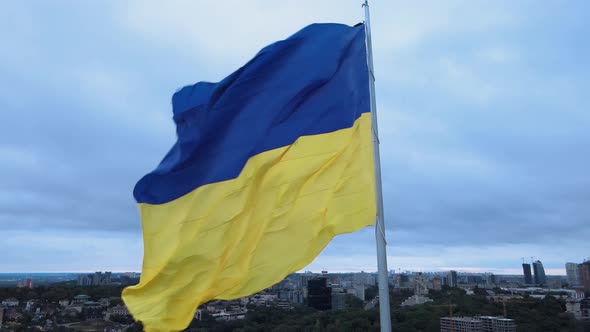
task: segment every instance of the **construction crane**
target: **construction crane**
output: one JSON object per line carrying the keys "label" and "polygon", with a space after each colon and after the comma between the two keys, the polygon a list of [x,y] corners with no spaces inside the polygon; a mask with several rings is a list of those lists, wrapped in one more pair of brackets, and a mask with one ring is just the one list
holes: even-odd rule
{"label": "construction crane", "polygon": [[432,307],[448,307],[449,312],[450,324],[450,331],[453,332],[454,332],[454,328],[453,313],[453,308],[457,306],[456,304],[448,303],[450,304],[438,305],[429,305]]}

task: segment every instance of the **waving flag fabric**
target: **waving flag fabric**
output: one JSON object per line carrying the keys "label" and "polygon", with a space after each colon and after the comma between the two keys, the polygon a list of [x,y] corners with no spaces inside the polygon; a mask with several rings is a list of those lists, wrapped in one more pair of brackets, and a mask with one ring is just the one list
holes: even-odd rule
{"label": "waving flag fabric", "polygon": [[136,320],[142,321],[147,331],[178,331],[188,326],[198,306],[213,299],[237,299],[265,289],[312,262],[335,235],[354,231],[373,224],[376,212],[369,87],[364,25],[350,26],[338,24],[312,24],[290,37],[264,48],[248,63],[217,84],[201,82],[184,88],[173,95],[172,104],[178,139],[157,168],[139,181],[133,191],[141,213],[144,243],[144,258],[140,284],[124,289],[123,299]]}

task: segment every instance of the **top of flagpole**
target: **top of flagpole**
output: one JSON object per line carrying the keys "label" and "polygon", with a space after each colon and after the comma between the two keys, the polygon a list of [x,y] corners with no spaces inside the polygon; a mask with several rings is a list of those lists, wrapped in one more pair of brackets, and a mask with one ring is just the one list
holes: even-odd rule
{"label": "top of flagpole", "polygon": [[364,8],[365,14],[365,22],[366,32],[367,44],[367,48],[369,51],[367,52],[369,69],[371,75],[373,80],[375,80],[373,64],[372,49],[372,42],[371,37],[370,24],[369,5],[368,0],[364,0],[362,7]]}

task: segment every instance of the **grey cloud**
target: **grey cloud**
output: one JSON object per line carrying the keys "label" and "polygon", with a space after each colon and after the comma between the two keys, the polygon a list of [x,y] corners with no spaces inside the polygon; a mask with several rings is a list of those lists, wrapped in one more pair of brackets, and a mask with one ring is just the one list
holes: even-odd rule
{"label": "grey cloud", "polygon": [[[486,6],[453,2],[446,6],[431,2],[408,6],[375,3],[374,34],[388,240],[394,257],[407,263],[412,255],[419,263],[428,261],[419,257],[446,248],[448,255],[458,255],[451,249],[493,247],[499,256],[507,254],[500,247],[529,246],[522,251],[544,250],[538,244],[560,242],[559,253],[582,249],[590,232],[587,226],[590,213],[590,157],[585,151],[590,142],[587,100],[583,87],[588,86],[587,70],[580,64],[589,50],[561,37],[577,23],[577,14],[565,9],[560,14],[572,19],[563,21],[551,32],[537,20],[556,8],[528,3],[501,2]],[[312,18],[304,9],[293,13],[298,18],[281,26],[282,15],[273,18],[280,31],[264,31],[258,21],[236,36],[214,24],[224,16],[229,21],[238,14],[218,10],[205,24],[221,28],[215,31],[187,30],[173,7],[147,6],[135,12],[133,2],[120,8],[115,2],[97,10],[105,15],[103,32],[88,9],[80,8],[60,25],[59,12],[46,14],[23,6],[19,11],[26,25],[22,30],[1,29],[2,40],[12,47],[13,53],[0,55],[0,106],[3,118],[0,124],[0,223],[5,231],[36,235],[62,233],[65,237],[101,240],[111,234],[115,248],[129,238],[138,243],[141,227],[131,194],[134,183],[157,164],[175,139],[169,98],[175,89],[198,80],[224,77],[266,41],[287,36],[292,30],[317,17],[339,17],[331,5],[322,5]],[[373,228],[341,237],[326,249],[325,256],[374,255]],[[13,256],[34,266],[37,251],[28,253],[9,249]],[[43,245],[61,259],[70,259],[52,242]],[[341,14],[352,20],[361,15],[358,6],[348,11]],[[139,261],[137,252],[126,254],[121,264]],[[440,264],[460,264],[461,257],[440,258]],[[265,6],[259,2],[249,8],[257,16]],[[231,42],[246,33],[251,33],[252,41]],[[0,250],[15,244],[0,241]],[[489,264],[503,265],[505,260],[499,259]],[[110,251],[97,258],[104,262]],[[419,249],[425,244],[434,249]]]}

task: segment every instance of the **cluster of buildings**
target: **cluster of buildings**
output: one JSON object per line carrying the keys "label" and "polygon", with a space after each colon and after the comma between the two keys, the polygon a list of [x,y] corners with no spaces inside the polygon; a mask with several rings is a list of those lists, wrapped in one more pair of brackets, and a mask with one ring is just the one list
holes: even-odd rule
{"label": "cluster of buildings", "polygon": [[304,296],[307,300],[308,305],[319,310],[344,310],[347,306],[347,298],[356,298],[361,301],[365,301],[365,292],[368,287],[372,287],[376,285],[376,275],[371,273],[364,272],[351,274],[342,274],[330,275],[326,272],[319,276],[315,276],[307,274],[301,276],[306,282],[307,287],[303,288]]}
{"label": "cluster of buildings", "polygon": [[107,271],[103,273],[101,272],[96,272],[93,274],[82,274],[78,276],[78,286],[92,286],[111,285],[112,273]]}
{"label": "cluster of buildings", "polygon": [[[585,261],[581,263],[577,263],[569,262],[565,264],[565,268],[567,277],[567,283],[571,289],[580,289],[584,291],[587,297],[590,297],[590,261]],[[560,284],[558,285],[552,284],[546,275],[542,262],[538,260],[529,264],[523,262],[522,266],[523,272],[523,284],[526,286],[551,287],[560,288],[554,286],[563,286]]]}
{"label": "cluster of buildings", "polygon": [[81,318],[83,320],[109,320],[113,316],[125,316],[129,318],[130,314],[126,307],[122,304],[111,306],[111,302],[115,299],[118,303],[121,298],[102,298],[96,301],[93,301],[90,296],[82,294],[74,297],[71,301],[65,300],[59,301],[60,306],[67,312],[74,314]]}
{"label": "cluster of buildings", "polygon": [[485,316],[478,316],[474,317],[445,317],[440,319],[440,331],[443,332],[516,332],[516,325],[515,320],[501,317]]}
{"label": "cluster of buildings", "polygon": [[196,311],[195,315],[195,319],[199,320],[203,320],[206,314],[212,317],[216,320],[221,320],[225,321],[239,319],[243,319],[248,311],[246,307],[246,303],[241,299],[240,300],[228,301],[213,301],[206,304],[202,306]]}
{"label": "cluster of buildings", "polygon": [[476,286],[480,288],[494,288],[505,280],[491,273],[459,273],[456,271],[452,270],[445,272],[412,272],[408,271],[401,273],[391,274],[391,283],[395,289],[405,289],[410,290],[414,288],[417,282],[424,283],[427,289],[436,291],[441,290],[443,286],[467,288],[472,288]]}
{"label": "cluster of buildings", "polygon": [[[32,326],[39,330],[45,330],[85,321],[105,321],[109,322],[116,316],[119,320],[127,318],[131,321],[130,315],[126,307],[122,304],[111,305],[113,301],[120,302],[120,298],[103,298],[93,301],[88,295],[78,295],[71,299],[64,299],[53,303],[49,303],[36,299],[25,301],[20,301],[15,298],[11,298],[3,299],[0,303],[0,329],[5,328],[18,327],[22,322],[22,317],[27,317],[31,318],[27,326]],[[122,326],[117,323],[113,323],[112,326]]]}
{"label": "cluster of buildings", "polygon": [[115,275],[108,271],[104,272],[98,271],[92,274],[82,274],[78,275],[77,280],[77,284],[84,287],[89,286],[121,285],[123,286],[136,285],[139,281],[139,274],[134,272],[119,273]]}
{"label": "cluster of buildings", "polygon": [[540,260],[532,262],[532,269],[530,264],[522,263],[524,277],[523,282],[525,288],[507,288],[513,294],[518,294],[522,295],[526,294],[530,297],[535,297],[540,298],[549,295],[566,300],[566,306],[567,312],[571,313],[578,319],[590,319],[590,261],[585,261],[581,263],[577,263],[569,262],[565,264],[568,288],[563,288],[561,284],[557,285],[552,285],[548,280]]}
{"label": "cluster of buildings", "polygon": [[346,308],[347,298],[356,298],[362,301],[365,300],[366,289],[376,285],[376,274],[363,272],[357,273],[329,274],[326,270],[319,274],[308,272],[301,274],[293,274],[269,290],[277,294],[279,299],[287,301],[294,304],[306,304],[319,310],[340,310]]}
{"label": "cluster of buildings", "polygon": [[201,320],[208,315],[218,320],[230,320],[244,318],[249,306],[270,306],[289,309],[296,305],[307,305],[322,311],[329,310],[341,310],[346,308],[353,297],[361,302],[365,301],[365,289],[376,285],[376,273],[365,273],[331,274],[326,271],[320,273],[311,273],[311,272],[292,274],[277,284],[259,293],[233,301],[212,301],[202,306],[197,310],[195,318]]}
{"label": "cluster of buildings", "polygon": [[46,313],[42,311],[36,300],[30,300],[23,303],[15,298],[8,298],[0,301],[0,329],[4,326],[9,326],[13,322],[20,320],[25,314],[32,317],[32,321],[37,322],[43,322]]}
{"label": "cluster of buildings", "polygon": [[[547,277],[541,262],[537,260],[531,264],[523,264],[524,278],[516,276],[497,276],[487,273],[483,274],[461,273],[450,271],[443,273],[435,273],[407,272],[393,275],[394,291],[400,292],[404,289],[408,292],[413,291],[413,295],[403,301],[401,306],[412,306],[432,302],[428,296],[429,290],[440,290],[442,286],[457,287],[464,289],[468,294],[473,293],[474,288],[484,289],[487,294],[487,299],[496,302],[522,302],[525,297],[541,299],[550,296],[566,300],[566,311],[572,314],[578,319],[590,319],[590,298],[587,286],[590,275],[590,261],[579,264],[571,263],[566,264],[569,283],[570,287],[564,288],[561,283],[561,277]],[[477,316],[479,317],[448,317],[441,319],[441,331],[515,331],[514,321],[506,318]]]}
{"label": "cluster of buildings", "polygon": [[530,264],[522,263],[524,277],[523,283],[526,288],[512,288],[508,289],[513,293],[520,294],[527,294],[531,297],[542,297],[549,295],[560,298],[565,299],[566,303],[567,312],[571,313],[578,319],[590,319],[590,261],[585,261],[581,263],[577,263],[569,262],[565,264],[568,288],[563,288],[561,284],[557,285],[553,285],[548,280],[541,261],[537,260]]}
{"label": "cluster of buildings", "polygon": [[[390,282],[393,286],[393,291],[413,294],[403,301],[402,306],[412,306],[432,302],[428,295],[430,291],[440,291],[444,286],[464,288],[469,294],[475,287],[488,291],[488,299],[495,301],[517,301],[525,296],[542,298],[548,295],[562,298],[567,301],[567,311],[580,319],[590,319],[590,262],[566,264],[568,282],[571,287],[567,288],[557,287],[551,289],[551,276],[547,277],[541,262],[537,260],[531,264],[523,264],[524,281],[521,276],[499,276],[489,273],[459,273],[455,271],[432,273],[412,272],[396,273],[390,272]],[[366,309],[377,305],[378,299],[375,289],[377,277],[376,273],[341,273],[333,274],[323,271],[319,273],[304,272],[292,274],[277,284],[259,293],[233,301],[212,301],[198,308],[194,318],[201,320],[208,316],[218,320],[243,319],[251,306],[270,306],[289,309],[297,305],[306,305],[321,310],[343,310],[355,302],[364,304]],[[73,298],[49,304],[34,300],[22,303],[13,298],[2,300],[0,310],[0,328],[4,322],[16,322],[25,312],[41,325],[57,325],[67,322],[98,320],[110,321],[114,317],[131,317],[123,304],[111,305],[113,299],[102,298],[94,301],[87,295],[79,295]],[[506,332],[515,331],[515,322],[507,318],[478,316],[476,317],[449,317],[441,318],[441,331],[474,331]],[[131,284],[138,279],[138,275],[123,274],[113,277],[112,272],[94,272],[96,273],[79,275],[77,282],[79,286],[93,286]],[[20,287],[32,287],[31,280],[26,280]],[[371,296],[366,292],[372,288]],[[120,299],[114,301],[120,303]]]}
{"label": "cluster of buildings", "polygon": [[[542,263],[538,260],[531,263],[522,263],[523,273],[522,285],[530,287],[538,287],[561,288],[565,285],[561,283],[564,279],[562,278],[552,280],[547,277]],[[575,263],[569,262],[565,264],[567,278],[565,281],[569,289],[578,290],[579,293],[585,294],[586,297],[590,297],[590,261],[586,261],[582,263]],[[561,281],[557,283],[553,282],[556,280]]]}

